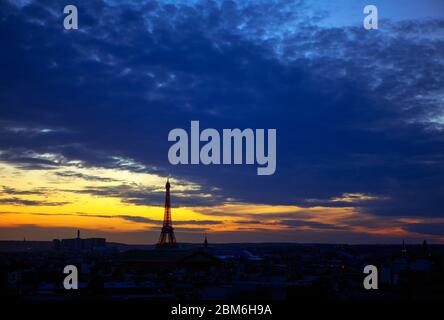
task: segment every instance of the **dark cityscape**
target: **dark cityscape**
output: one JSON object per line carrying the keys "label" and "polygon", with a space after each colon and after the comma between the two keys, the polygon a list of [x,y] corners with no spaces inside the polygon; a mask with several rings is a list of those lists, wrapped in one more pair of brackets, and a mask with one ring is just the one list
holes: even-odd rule
{"label": "dark cityscape", "polygon": [[[90,239],[72,238],[50,242],[16,241],[0,241],[0,285],[2,298],[26,300],[100,299],[119,300],[131,299],[140,300],[158,299],[203,300],[248,299],[291,300],[295,299],[360,300],[442,300],[444,296],[444,246],[423,244],[395,245],[366,245],[268,244],[182,244],[178,249],[156,249],[154,245],[138,246],[107,242],[103,239]],[[67,265],[74,265],[79,267],[79,289],[70,291],[63,288],[63,268]],[[363,268],[369,264],[377,265],[379,272],[379,290],[365,290],[362,284],[364,279]]]}

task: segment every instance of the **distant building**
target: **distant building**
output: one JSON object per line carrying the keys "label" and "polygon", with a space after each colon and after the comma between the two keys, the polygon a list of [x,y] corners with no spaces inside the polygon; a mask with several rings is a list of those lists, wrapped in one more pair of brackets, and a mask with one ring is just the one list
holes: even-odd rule
{"label": "distant building", "polygon": [[205,237],[203,245],[204,248],[208,248],[208,244],[207,235],[205,232]]}
{"label": "distant building", "polygon": [[404,240],[403,239],[402,244],[401,255],[404,256],[408,255],[407,254],[407,250],[406,245]]}
{"label": "distant building", "polygon": [[106,238],[90,238],[80,239],[80,230],[77,230],[77,238],[65,239],[53,239],[53,245],[55,250],[70,251],[78,251],[87,250],[87,251],[106,247]]}

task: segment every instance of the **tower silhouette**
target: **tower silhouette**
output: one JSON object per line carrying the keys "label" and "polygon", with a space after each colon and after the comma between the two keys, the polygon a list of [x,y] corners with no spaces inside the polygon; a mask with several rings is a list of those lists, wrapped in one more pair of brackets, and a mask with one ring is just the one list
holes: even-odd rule
{"label": "tower silhouette", "polygon": [[205,233],[205,237],[203,246],[206,248],[208,247],[207,233]]}
{"label": "tower silhouette", "polygon": [[165,188],[166,186],[165,208],[163,225],[159,239],[157,245],[158,248],[172,247],[176,247],[177,245],[174,233],[174,229],[172,225],[171,213],[170,190],[170,184],[168,179]]}

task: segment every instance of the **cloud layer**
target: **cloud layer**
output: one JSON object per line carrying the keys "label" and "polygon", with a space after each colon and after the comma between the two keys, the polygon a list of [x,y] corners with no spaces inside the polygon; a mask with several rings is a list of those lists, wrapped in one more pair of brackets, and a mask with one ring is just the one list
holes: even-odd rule
{"label": "cloud layer", "polygon": [[[346,230],[351,234],[360,230],[393,228],[409,234],[439,235],[439,219],[444,218],[444,152],[444,115],[442,108],[444,97],[444,17],[429,19],[382,19],[378,31],[370,32],[355,24],[336,26],[334,13],[312,1],[292,1],[170,1],[79,1],[79,31],[62,30],[63,4],[55,0],[40,1],[2,2],[0,12],[0,39],[7,44],[0,52],[0,124],[0,160],[20,171],[44,170],[65,181],[84,181],[81,187],[69,189],[70,194],[115,198],[128,205],[143,206],[162,206],[163,192],[158,183],[132,183],[120,175],[96,174],[99,169],[151,175],[161,178],[172,175],[180,186],[175,195],[175,206],[202,208],[208,214],[230,203],[294,207],[354,210],[360,218],[349,217],[345,221],[302,220],[284,216],[278,221],[282,228],[310,229],[325,233]],[[268,177],[257,176],[254,168],[247,166],[170,166],[167,157],[169,129],[188,127],[191,120],[199,120],[202,127],[223,128],[276,128],[278,133],[278,163],[275,175]],[[31,206],[60,205],[67,202],[19,192],[67,192],[63,189],[32,191],[5,184],[0,204]],[[241,221],[252,220],[249,213],[243,212]],[[146,222],[132,216],[132,222]],[[416,219],[414,223],[406,223],[404,219]]]}

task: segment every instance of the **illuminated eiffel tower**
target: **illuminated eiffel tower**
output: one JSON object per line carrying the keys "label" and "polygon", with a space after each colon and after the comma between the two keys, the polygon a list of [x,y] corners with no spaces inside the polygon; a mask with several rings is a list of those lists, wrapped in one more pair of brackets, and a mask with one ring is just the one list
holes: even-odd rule
{"label": "illuminated eiffel tower", "polygon": [[166,191],[165,206],[163,226],[161,232],[159,239],[157,243],[157,248],[172,248],[177,247],[177,244],[174,233],[174,229],[172,225],[171,213],[170,190],[170,184],[168,178],[166,185]]}

